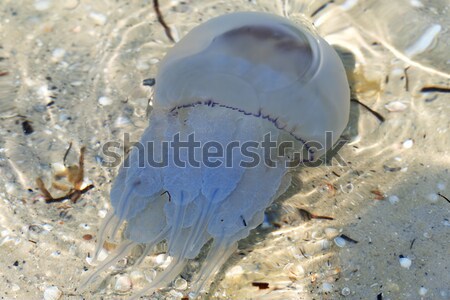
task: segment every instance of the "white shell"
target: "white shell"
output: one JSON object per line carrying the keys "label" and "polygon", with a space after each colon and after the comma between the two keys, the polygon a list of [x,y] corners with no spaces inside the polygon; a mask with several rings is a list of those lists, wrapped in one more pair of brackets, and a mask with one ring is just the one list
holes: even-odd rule
{"label": "white shell", "polygon": [[47,287],[44,292],[43,297],[44,300],[57,300],[61,298],[62,294],[62,292],[55,286],[49,286],[51,287]]}
{"label": "white shell", "polygon": [[[134,147],[120,171],[111,190],[111,202],[113,209],[106,217],[98,236],[97,257],[106,238],[113,238],[123,222],[127,223],[122,244],[84,283],[91,283],[98,274],[128,254],[135,245],[142,243],[146,245],[141,260],[162,240],[167,240],[170,263],[137,297],[169,284],[182,271],[188,260],[196,258],[203,246],[210,240],[214,240],[200,272],[190,284],[196,296],[238,246],[236,242],[249,235],[250,231],[263,222],[265,209],[286,190],[291,182],[285,156],[274,157],[276,164],[271,166],[261,161],[252,167],[245,167],[240,164],[246,157],[242,151],[232,151],[232,157],[218,157],[219,166],[213,167],[206,165],[204,161],[198,167],[190,164],[180,168],[173,151],[166,151],[161,146],[178,136],[180,141],[187,141],[192,133],[201,146],[213,141],[224,148],[234,142],[262,141],[263,136],[270,134],[275,141],[293,140],[298,146],[313,140],[324,147],[306,148],[315,160],[332,144],[325,145],[325,131],[334,132],[332,143],[336,141],[347,123],[349,112],[349,90],[343,66],[334,50],[322,39],[303,27],[299,27],[285,19],[264,13],[235,13],[213,19],[195,28],[170,50],[160,64],[156,80],[154,103],[149,125],[141,138],[141,148]],[[166,157],[167,167],[157,167],[149,162],[140,163],[149,153],[156,162]],[[254,149],[254,155],[266,159],[263,147],[258,144]],[[193,154],[194,158],[202,157],[203,152],[196,148]],[[189,154],[181,154],[182,160],[187,161]]]}
{"label": "white shell", "polygon": [[401,257],[400,259],[399,257],[399,262],[402,267],[408,269],[411,267],[412,263],[412,262],[409,258],[405,257]]}

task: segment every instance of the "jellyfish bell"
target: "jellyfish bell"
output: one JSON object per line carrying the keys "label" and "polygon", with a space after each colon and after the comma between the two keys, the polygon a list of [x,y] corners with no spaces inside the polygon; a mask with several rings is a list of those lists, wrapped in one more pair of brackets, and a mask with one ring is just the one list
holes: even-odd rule
{"label": "jellyfish bell", "polygon": [[[268,154],[262,140],[266,135],[276,145],[287,140],[305,151],[304,161],[317,160],[327,149],[325,132],[333,132],[333,144],[342,132],[348,120],[349,110],[349,89],[344,69],[338,56],[326,42],[303,26],[298,26],[286,19],[269,14],[245,12],[228,14],[208,21],[195,28],[170,50],[160,64],[156,79],[155,94],[149,125],[140,139],[146,154],[152,156],[152,161],[167,161],[167,166],[157,167],[148,162],[140,167],[138,162],[141,149],[133,148],[128,158],[128,167],[122,166],[111,190],[111,209],[99,232],[97,255],[107,237],[114,237],[122,224],[126,223],[123,244],[84,281],[89,284],[101,272],[129,253],[130,249],[138,244],[146,245],[141,258],[148,254],[156,244],[166,239],[172,263],[134,298],[169,284],[182,271],[188,260],[196,258],[205,244],[212,239],[208,255],[199,272],[191,283],[192,296],[196,296],[236,248],[239,240],[248,236],[250,231],[263,222],[265,209],[287,189],[290,181],[287,155]],[[199,146],[182,151],[160,147],[166,142],[172,145],[189,141],[192,136]],[[208,155],[212,147],[216,151],[212,161]],[[273,164],[265,163],[269,158]]]}

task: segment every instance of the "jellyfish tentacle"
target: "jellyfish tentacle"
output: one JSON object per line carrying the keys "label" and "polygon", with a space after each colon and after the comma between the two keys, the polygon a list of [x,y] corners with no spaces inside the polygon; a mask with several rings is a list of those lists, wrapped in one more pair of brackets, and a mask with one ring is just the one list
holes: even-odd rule
{"label": "jellyfish tentacle", "polygon": [[237,249],[237,242],[229,242],[230,237],[223,236],[215,239],[211,248],[196,280],[192,283],[193,289],[193,298],[197,297],[200,292],[205,284],[209,281],[228,259]]}
{"label": "jellyfish tentacle", "polygon": [[135,264],[135,266],[141,264],[145,257],[149,254],[153,247],[166,238],[168,231],[169,233],[170,227],[167,226],[167,227],[160,232],[152,241],[146,243],[144,249],[142,253],[138,258]]}
{"label": "jellyfish tentacle", "polygon": [[173,256],[178,256],[179,250],[173,246],[176,245],[175,241],[181,240],[183,225],[188,204],[184,202],[184,193],[185,192],[181,191],[180,196],[180,204],[175,205],[175,212],[173,220],[172,218],[173,223],[171,226],[170,234],[168,239],[169,247],[168,252]]}
{"label": "jellyfish tentacle", "polygon": [[130,251],[133,247],[137,245],[138,244],[132,241],[125,241],[120,247],[115,250],[113,254],[109,255],[111,256],[99,266],[98,265],[97,269],[84,280],[82,281],[81,286],[86,286],[95,281],[96,277],[102,272],[119,261],[121,259],[127,255],[128,255]]}
{"label": "jellyfish tentacle", "polygon": [[[111,209],[107,214],[105,218],[105,220],[100,229],[98,234],[98,238],[96,248],[94,254],[94,261],[97,259],[99,254],[103,247],[105,241],[107,240],[108,236],[112,239],[115,235],[116,231],[111,231],[112,228],[115,228],[121,225],[123,221],[115,215],[113,209]],[[115,233],[112,236],[111,233]]]}
{"label": "jellyfish tentacle", "polygon": [[208,199],[206,199],[207,205],[206,209],[203,209],[201,214],[196,223],[194,226],[196,230],[192,232],[191,236],[193,236],[189,239],[190,245],[190,246],[188,250],[192,251],[196,245],[198,245],[199,242],[201,238],[202,234],[206,229],[212,214],[213,201],[208,201]]}
{"label": "jellyfish tentacle", "polygon": [[135,300],[148,293],[148,294],[152,293],[157,289],[167,285],[172,281],[181,273],[185,266],[188,260],[184,259],[175,258],[165,270],[161,273],[146,287],[137,293],[131,296],[130,300]]}

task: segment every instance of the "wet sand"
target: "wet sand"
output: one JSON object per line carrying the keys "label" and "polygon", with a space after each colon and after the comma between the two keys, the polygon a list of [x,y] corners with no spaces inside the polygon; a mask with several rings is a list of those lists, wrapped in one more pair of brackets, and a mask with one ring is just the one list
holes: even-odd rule
{"label": "wet sand", "polygon": [[[337,48],[347,69],[353,94],[351,120],[344,137],[351,141],[339,152],[347,164],[303,169],[295,172],[293,186],[267,211],[271,219],[239,244],[239,249],[225,265],[211,289],[212,299],[450,299],[449,281],[450,199],[449,110],[450,63],[448,59],[449,20],[444,18],[450,6],[444,1],[365,1],[314,2],[290,1],[237,1],[232,4],[213,1],[172,1],[161,4],[161,11],[176,41],[198,23],[228,11],[246,10],[267,11],[287,16],[295,21],[301,12],[313,18],[319,33]],[[101,148],[107,141],[121,141],[124,133],[131,133],[131,140],[136,142],[147,125],[148,105],[153,89],[141,84],[144,79],[154,77],[160,59],[172,44],[155,15],[151,1],[117,3],[39,0],[35,1],[3,1],[0,5],[0,236],[0,296],[6,299],[124,299],[145,285],[145,277],[151,278],[166,260],[163,254],[164,246],[135,270],[130,269],[134,256],[127,257],[106,274],[98,287],[82,293],[77,290],[83,274],[92,268],[89,257],[93,254],[98,229],[109,207],[108,193],[117,169],[105,166]],[[86,146],[83,189],[92,184],[94,188],[82,193],[77,202],[46,203],[35,181],[39,176],[55,198],[69,193],[50,188],[54,174],[79,163],[80,148]],[[189,292],[182,277],[170,288],[160,291],[148,299],[180,299]],[[199,263],[194,261],[181,276],[188,280]],[[308,218],[302,210],[334,220]]]}

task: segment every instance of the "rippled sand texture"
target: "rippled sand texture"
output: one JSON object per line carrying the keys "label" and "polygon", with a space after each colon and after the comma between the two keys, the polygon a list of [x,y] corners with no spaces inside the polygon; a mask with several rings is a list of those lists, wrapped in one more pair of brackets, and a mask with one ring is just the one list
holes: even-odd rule
{"label": "rippled sand texture", "polygon": [[[296,20],[301,13],[312,18],[321,34],[340,51],[348,71],[353,93],[351,122],[345,136],[352,141],[339,152],[347,164],[304,169],[296,173],[294,185],[268,211],[271,221],[240,243],[240,250],[233,255],[212,286],[213,299],[450,299],[449,279],[450,202],[449,110],[450,64],[448,53],[450,37],[449,4],[445,0],[363,1],[183,1],[162,1],[161,10],[175,38],[181,37],[195,25],[214,16],[237,10],[268,11]],[[131,142],[136,141],[147,124],[148,101],[152,88],[141,86],[142,79],[154,77],[158,62],[172,44],[157,21],[151,1],[30,1],[2,0],[0,4],[0,249],[0,296],[6,299],[119,299],[142,287],[165,262],[163,245],[136,270],[132,271],[133,255],[124,259],[92,291],[81,294],[76,291],[82,274],[92,267],[88,256],[93,253],[98,227],[108,208],[108,192],[117,169],[103,166],[101,147],[106,141],[121,141],[124,133],[131,133]],[[71,142],[73,146],[66,159],[66,165],[77,165],[80,147],[86,145],[84,181],[82,187],[94,184],[95,188],[83,194],[77,202],[46,204],[35,180],[40,176],[48,188],[56,171],[64,169],[64,155]],[[187,293],[185,279],[179,278],[174,287],[159,291],[152,299],[179,299]],[[299,208],[317,215],[328,216],[335,220],[310,219]],[[195,261],[182,276],[187,280],[198,267]],[[51,188],[52,195],[59,196],[67,193]],[[105,251],[113,249],[115,244],[107,244]]]}

